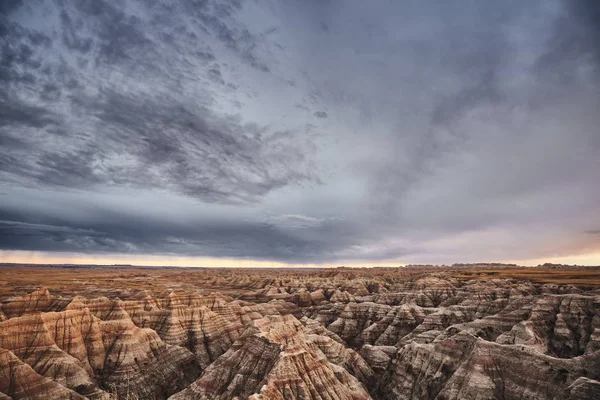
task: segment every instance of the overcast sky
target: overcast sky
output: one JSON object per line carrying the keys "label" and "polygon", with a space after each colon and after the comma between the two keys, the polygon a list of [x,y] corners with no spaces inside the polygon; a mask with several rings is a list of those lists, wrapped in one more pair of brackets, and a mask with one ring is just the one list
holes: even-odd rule
{"label": "overcast sky", "polygon": [[0,261],[125,260],[129,263],[163,263],[243,265],[283,264],[358,265],[559,259],[600,263],[600,2],[596,0],[411,1],[317,0],[4,0],[0,2]]}

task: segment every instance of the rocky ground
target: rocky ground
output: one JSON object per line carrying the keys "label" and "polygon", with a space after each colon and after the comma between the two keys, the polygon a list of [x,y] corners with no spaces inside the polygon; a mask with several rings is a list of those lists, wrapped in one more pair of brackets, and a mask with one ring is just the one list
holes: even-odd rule
{"label": "rocky ground", "polygon": [[299,270],[232,270],[113,268],[77,268],[1,266],[0,279],[4,288],[0,295],[0,399],[355,399],[600,399],[600,269],[551,266],[527,269],[497,265],[458,265],[451,267],[413,266],[406,268]]}

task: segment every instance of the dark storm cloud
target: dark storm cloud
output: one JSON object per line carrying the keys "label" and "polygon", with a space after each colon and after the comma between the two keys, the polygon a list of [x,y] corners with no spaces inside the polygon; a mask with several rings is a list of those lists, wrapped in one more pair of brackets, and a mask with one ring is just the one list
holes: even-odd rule
{"label": "dark storm cloud", "polygon": [[[261,259],[295,262],[334,262],[338,260],[378,260],[419,257],[434,261],[461,261],[488,255],[489,243],[498,243],[498,259],[537,257],[551,251],[558,242],[582,248],[596,228],[600,190],[595,172],[599,166],[600,50],[600,7],[595,0],[466,1],[459,7],[448,2],[334,0],[328,1],[279,2],[225,0],[181,1],[37,0],[1,2],[0,14],[0,249],[63,251],[91,253],[142,253]],[[518,236],[532,236],[526,246]]]}
{"label": "dark storm cloud", "polygon": [[[60,226],[37,224],[32,224],[14,221],[0,221],[0,245],[4,248],[8,248],[16,250],[39,250],[48,251],[85,250],[89,248],[93,248],[97,251],[111,242],[94,231],[83,230]],[[111,250],[118,250],[116,247]]]}
{"label": "dark storm cloud", "polygon": [[42,108],[16,102],[5,102],[0,110],[0,127],[17,125],[37,128],[41,128],[56,123],[56,119],[49,111]]}
{"label": "dark storm cloud", "polygon": [[555,33],[549,45],[549,51],[542,60],[547,62],[547,67],[552,67],[553,64],[560,66],[567,62],[579,61],[582,57],[590,56],[595,58],[596,68],[600,62],[600,5],[597,1],[591,0],[572,0],[574,1],[563,0],[564,6],[567,12],[560,18],[557,24]]}
{"label": "dark storm cloud", "polygon": [[[183,5],[198,26],[170,26],[182,11],[160,4],[148,20],[126,13],[115,3],[103,1],[78,1],[56,9],[56,32],[65,47],[49,47],[50,38],[13,21],[3,41],[3,76],[8,76],[0,112],[0,135],[3,143],[21,146],[3,146],[2,159],[12,163],[9,172],[22,178],[33,178],[38,185],[84,188],[102,184],[130,184],[143,187],[161,186],[209,201],[254,201],[272,190],[292,184],[317,180],[303,165],[305,158],[296,144],[271,138],[265,127],[241,122],[236,115],[218,116],[207,107],[213,104],[211,91],[203,89],[196,93],[200,98],[185,98],[183,82],[201,87],[195,68],[215,57],[206,51],[194,54],[195,46],[182,48],[189,42],[196,42],[198,32],[210,31],[254,66],[259,57],[252,54],[252,34],[228,27],[226,20],[239,5],[205,2]],[[169,30],[176,37],[166,49],[155,33]],[[218,66],[208,68],[207,73],[212,82],[224,83]],[[122,84],[114,84],[115,70],[123,74]],[[47,51],[58,51],[59,57],[54,59]],[[23,6],[19,9],[24,13],[33,11]],[[139,8],[145,4],[132,3]]]}
{"label": "dark storm cloud", "polygon": [[[25,158],[14,166],[22,177],[31,177],[33,173],[38,184],[81,188],[106,183],[131,184],[143,187],[152,186],[160,182],[165,186],[189,195],[211,201],[252,201],[276,188],[315,179],[310,172],[291,168],[300,167],[305,157],[298,150],[281,140],[282,136],[268,137],[261,132],[265,129],[254,125],[240,124],[237,118],[217,119],[206,109],[192,107],[188,109],[171,97],[143,100],[111,92],[98,94],[92,99],[79,99],[77,106],[93,125],[94,135],[83,132],[67,132],[58,140],[67,142],[85,138],[85,143],[74,148],[41,149],[34,164]],[[5,119],[8,130],[15,124],[40,128],[55,122],[43,112],[21,108],[16,112],[6,111],[10,118]],[[21,145],[8,150],[13,154],[33,151],[18,139],[5,134],[3,141]],[[119,157],[130,159],[126,166],[111,161]],[[27,112],[36,116],[29,119]],[[274,152],[271,146],[280,146]]]}
{"label": "dark storm cloud", "polygon": [[174,254],[188,256],[266,259],[287,262],[315,262],[334,261],[337,253],[353,242],[347,224],[337,221],[318,222],[303,226],[306,231],[302,235],[266,221],[221,221],[196,224],[158,219],[149,215],[135,216],[115,210],[103,211],[82,220],[52,216],[44,207],[24,213],[13,209],[0,206],[0,247],[21,250],[67,251],[89,253]]}

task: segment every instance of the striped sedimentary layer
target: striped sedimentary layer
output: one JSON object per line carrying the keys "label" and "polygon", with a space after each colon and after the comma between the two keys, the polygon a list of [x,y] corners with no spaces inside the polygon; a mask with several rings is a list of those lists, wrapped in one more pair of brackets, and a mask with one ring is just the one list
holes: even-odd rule
{"label": "striped sedimentary layer", "polygon": [[371,399],[366,387],[348,371],[352,371],[366,380],[373,379],[373,371],[358,354],[326,336],[311,334],[293,315],[286,316],[270,316],[253,321],[231,348],[202,374],[201,378],[185,390],[171,397],[172,400],[193,399],[226,399],[239,398],[266,399]]}
{"label": "striped sedimentary layer", "polygon": [[495,399],[510,398],[547,399],[597,399],[600,389],[600,292],[559,285],[543,285],[499,279],[459,281],[441,272],[419,273],[400,282],[389,277],[362,279],[348,273],[329,273],[328,278],[303,275],[302,281],[292,271],[287,278],[258,278],[252,274],[234,274],[219,284],[231,287],[248,283],[254,294],[240,294],[237,299],[219,294],[169,293],[156,297],[140,292],[121,299],[112,296],[89,299],[82,296],[62,298],[43,288],[24,296],[5,300],[0,307],[0,399],[110,399],[214,399]]}
{"label": "striped sedimentary layer", "polygon": [[[200,369],[196,359],[190,351],[182,347],[169,345],[162,341],[155,331],[138,327],[128,320],[103,321],[96,317],[88,309],[33,314],[14,318],[0,323],[0,348],[7,352],[8,364],[14,357],[31,369],[25,383],[31,381],[33,375],[40,375],[34,380],[44,387],[47,383],[44,377],[57,383],[74,396],[78,394],[90,398],[108,398],[108,392],[120,394],[129,392],[148,397],[155,393],[165,397],[185,387],[198,376]],[[36,398],[34,394],[45,390],[34,387],[20,395],[14,392],[15,382],[23,384],[18,376],[13,378],[9,375],[9,379],[0,389],[4,393],[14,398]]]}

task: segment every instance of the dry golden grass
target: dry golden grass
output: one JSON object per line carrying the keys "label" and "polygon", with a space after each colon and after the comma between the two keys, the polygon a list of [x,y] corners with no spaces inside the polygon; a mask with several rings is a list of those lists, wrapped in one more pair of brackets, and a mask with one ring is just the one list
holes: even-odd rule
{"label": "dry golden grass", "polygon": [[589,269],[591,268],[561,270],[553,269],[531,268],[520,268],[516,269],[486,270],[471,270],[455,272],[454,277],[460,280],[481,279],[481,280],[500,279],[510,279],[516,282],[521,281],[528,281],[539,284],[548,284],[571,285],[583,288],[600,288],[600,269]]}
{"label": "dry golden grass", "polygon": [[108,267],[96,266],[72,268],[57,266],[0,266],[0,299],[11,296],[24,294],[43,286],[48,288],[51,293],[66,295],[95,295],[99,296],[111,294],[111,298],[129,292],[137,292],[144,290],[151,294],[163,293],[168,290],[183,291],[196,290],[204,288],[206,292],[212,290],[209,283],[210,277],[202,270],[188,270],[155,268],[117,267]]}
{"label": "dry golden grass", "polygon": [[[327,281],[332,278],[353,280],[357,278],[372,279],[392,284],[418,278],[433,272],[444,272],[461,281],[472,280],[509,279],[515,283],[527,281],[537,284],[549,284],[572,285],[585,289],[600,289],[600,268],[565,269],[527,268],[491,269],[479,268],[441,268],[437,267],[413,268],[334,269],[306,270],[283,269],[279,270],[249,269],[191,269],[181,268],[80,266],[74,267],[1,265],[0,270],[0,300],[27,293],[42,287],[47,287],[53,294],[67,296],[83,295],[87,297],[96,297],[101,296],[126,298],[144,292],[150,295],[164,295],[166,291],[208,293],[216,291],[236,297],[244,296],[278,278],[307,278]],[[259,283],[251,288],[227,282],[249,277]]]}

